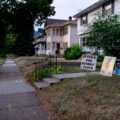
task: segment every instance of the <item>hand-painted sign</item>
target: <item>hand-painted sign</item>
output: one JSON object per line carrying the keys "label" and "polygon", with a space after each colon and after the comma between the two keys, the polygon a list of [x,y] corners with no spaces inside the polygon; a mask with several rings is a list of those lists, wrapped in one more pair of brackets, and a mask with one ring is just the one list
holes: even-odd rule
{"label": "hand-painted sign", "polygon": [[81,69],[88,70],[96,71],[94,70],[96,70],[96,66],[97,56],[89,54],[84,54],[86,55],[82,55],[81,65]]}
{"label": "hand-painted sign", "polygon": [[116,66],[115,64],[116,68],[116,74],[119,75],[120,75],[120,60],[116,60]]}
{"label": "hand-painted sign", "polygon": [[117,57],[107,57],[107,55],[104,59],[101,70],[100,74],[103,75],[112,77],[113,69],[115,64],[116,58]]}

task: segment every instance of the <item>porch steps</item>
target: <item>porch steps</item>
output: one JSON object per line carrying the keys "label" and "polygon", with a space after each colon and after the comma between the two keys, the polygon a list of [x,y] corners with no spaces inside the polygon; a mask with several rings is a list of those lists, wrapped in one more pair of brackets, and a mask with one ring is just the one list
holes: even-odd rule
{"label": "porch steps", "polygon": [[48,84],[46,84],[42,82],[36,82],[34,83],[37,88],[42,89],[48,87]]}
{"label": "porch steps", "polygon": [[[70,73],[68,74],[61,74],[53,75],[52,78],[45,78],[44,77],[43,82],[38,82],[34,83],[36,87],[40,89],[45,88],[46,88],[52,85],[60,82],[65,79],[73,78],[77,78],[82,77],[86,75],[86,73]],[[98,75],[101,73],[97,72],[89,72],[88,75]]]}
{"label": "porch steps", "polygon": [[54,78],[44,78],[43,80],[46,84],[51,85],[58,83],[60,81],[58,81]]}

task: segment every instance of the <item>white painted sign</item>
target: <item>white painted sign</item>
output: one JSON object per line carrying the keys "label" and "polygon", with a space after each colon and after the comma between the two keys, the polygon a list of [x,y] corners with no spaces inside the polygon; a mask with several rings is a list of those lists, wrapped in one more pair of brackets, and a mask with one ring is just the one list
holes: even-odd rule
{"label": "white painted sign", "polygon": [[97,56],[89,54],[84,54],[86,55],[82,55],[81,65],[81,69],[95,71],[96,70]]}
{"label": "white painted sign", "polygon": [[101,70],[100,74],[103,75],[112,77],[113,69],[115,64],[116,58],[117,57],[107,57],[107,55],[104,59]]}

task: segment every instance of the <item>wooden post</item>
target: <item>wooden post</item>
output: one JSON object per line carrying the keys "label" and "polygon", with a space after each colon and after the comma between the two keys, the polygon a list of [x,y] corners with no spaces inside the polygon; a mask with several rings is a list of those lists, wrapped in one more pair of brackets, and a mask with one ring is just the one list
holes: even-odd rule
{"label": "wooden post", "polygon": [[88,82],[88,70],[86,70],[86,79]]}

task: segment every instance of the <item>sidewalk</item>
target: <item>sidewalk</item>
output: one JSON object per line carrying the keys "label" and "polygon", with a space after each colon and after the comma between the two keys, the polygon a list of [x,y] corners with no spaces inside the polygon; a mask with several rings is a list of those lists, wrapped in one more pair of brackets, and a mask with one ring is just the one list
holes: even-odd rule
{"label": "sidewalk", "polygon": [[24,78],[19,72],[15,63],[9,57],[5,62],[0,73],[0,120],[48,120],[50,118],[50,114],[42,108],[41,104],[38,99],[36,94],[34,92],[34,88],[27,84]]}

